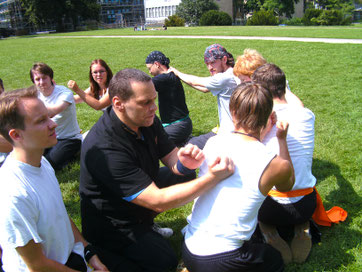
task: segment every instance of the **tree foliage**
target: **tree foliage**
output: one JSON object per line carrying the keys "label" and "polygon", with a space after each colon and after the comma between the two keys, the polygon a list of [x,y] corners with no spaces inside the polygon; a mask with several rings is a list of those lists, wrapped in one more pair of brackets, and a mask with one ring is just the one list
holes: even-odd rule
{"label": "tree foliage", "polygon": [[200,25],[205,26],[218,25],[216,26],[228,25],[232,25],[232,19],[229,14],[226,13],[226,12],[214,10],[209,10],[201,16],[201,18],[199,22]]}
{"label": "tree foliage", "polygon": [[51,21],[56,22],[58,31],[63,31],[63,19],[67,19],[71,18],[73,20],[73,24],[77,25],[79,16],[85,19],[93,19],[97,20],[99,17],[99,13],[100,7],[97,3],[97,0],[22,0],[21,2],[27,16],[30,22],[36,25],[47,22]]}
{"label": "tree foliage", "polygon": [[329,10],[313,9],[307,9],[304,15],[302,20],[305,25],[347,25],[351,24],[352,20],[352,16],[347,16],[345,17],[342,11],[342,10],[333,9]]}
{"label": "tree foliage", "polygon": [[185,26],[185,20],[182,18],[176,15],[172,15],[165,19],[165,25],[166,27],[179,26]]}
{"label": "tree foliage", "polygon": [[247,25],[277,25],[278,23],[278,18],[274,15],[273,11],[269,10],[270,11],[263,10],[259,10],[261,11],[256,11],[247,21]]}
{"label": "tree foliage", "polygon": [[289,18],[291,18],[295,10],[295,3],[297,3],[302,0],[248,0],[246,4],[246,9],[250,11],[256,11],[263,10],[272,11],[275,15],[279,16],[283,16],[284,15]]}
{"label": "tree foliage", "polygon": [[185,19],[185,21],[189,24],[193,24],[198,25],[200,19],[202,15],[206,12],[210,10],[218,10],[219,8],[217,4],[212,0],[182,0],[180,4],[177,7],[176,11],[176,15],[180,16],[180,17]]}

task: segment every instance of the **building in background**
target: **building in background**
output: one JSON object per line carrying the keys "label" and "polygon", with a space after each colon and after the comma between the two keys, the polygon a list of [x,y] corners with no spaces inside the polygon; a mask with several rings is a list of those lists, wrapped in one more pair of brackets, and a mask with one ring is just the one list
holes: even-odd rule
{"label": "building in background", "polygon": [[10,23],[9,6],[9,2],[13,2],[15,0],[0,0],[0,27],[3,28],[8,28],[11,26]]}
{"label": "building in background", "polygon": [[117,24],[123,27],[125,27],[137,25],[141,25],[145,23],[145,11],[144,0],[98,0],[98,4],[99,4],[101,8],[100,13],[100,19],[102,23],[107,24]]}
{"label": "building in background", "polygon": [[151,25],[161,25],[164,23],[165,19],[171,16],[176,14],[176,7],[180,4],[181,0],[145,0],[145,14],[146,24]]}

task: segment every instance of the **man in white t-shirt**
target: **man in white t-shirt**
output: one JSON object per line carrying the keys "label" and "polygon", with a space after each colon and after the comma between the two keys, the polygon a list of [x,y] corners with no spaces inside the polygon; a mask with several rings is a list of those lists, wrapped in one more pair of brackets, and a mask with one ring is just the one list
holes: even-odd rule
{"label": "man in white t-shirt", "polygon": [[108,269],[102,264],[97,256],[93,254],[84,257],[84,247],[92,250],[68,215],[63,202],[61,192],[54,171],[48,161],[42,156],[45,148],[49,148],[57,143],[55,128],[57,127],[56,123],[49,118],[48,111],[41,100],[37,98],[37,91],[33,88],[12,91],[0,97],[0,134],[12,144],[13,150],[7,158],[0,170],[1,180],[0,203],[1,207],[0,216],[0,241],[3,251],[3,265],[4,271],[88,271],[84,258],[88,259],[90,264],[96,269],[104,271]]}
{"label": "man in white t-shirt", "polygon": [[44,155],[56,171],[62,168],[71,161],[80,150],[82,138],[77,120],[75,103],[72,91],[63,86],[55,85],[53,81],[53,71],[46,63],[35,63],[30,71],[30,78],[39,92],[38,98],[42,100],[48,110],[49,115],[57,125],[56,131],[58,142],[55,146],[46,149]]}
{"label": "man in white t-shirt", "polygon": [[[256,69],[252,76],[252,80],[260,84],[272,93],[274,105],[273,109],[276,113],[277,119],[285,120],[289,123],[289,127],[287,139],[287,143],[295,173],[295,183],[291,191],[286,193],[281,193],[275,189],[271,191],[261,207],[258,216],[260,228],[265,238],[265,240],[280,251],[283,257],[285,263],[294,262],[301,263],[305,261],[309,254],[312,245],[310,231],[310,220],[316,208],[316,192],[314,188],[316,180],[312,173],[312,163],[314,147],[314,127],[315,117],[312,111],[304,107],[298,102],[287,102],[285,97],[286,83],[285,74],[279,67],[274,64],[268,63]],[[271,131],[267,134],[263,141],[267,148],[277,152],[279,148],[276,135],[276,129],[274,126]],[[289,227],[292,227],[291,232],[295,234],[290,244],[280,237],[285,237]]]}
{"label": "man in white t-shirt", "polygon": [[[240,82],[240,79],[233,74],[234,59],[231,53],[227,52],[225,48],[219,44],[213,44],[206,48],[204,55],[204,61],[210,73],[211,77],[200,77],[182,73],[171,66],[170,71],[174,72],[181,80],[195,89],[205,93],[210,92],[217,97],[219,121],[220,125],[217,133],[226,133],[231,131],[234,129],[231,116],[229,109],[229,103],[232,92]],[[216,135],[213,131],[204,135],[201,135],[197,137],[193,137],[189,142],[196,145],[202,149],[209,138]]]}
{"label": "man in white t-shirt", "polygon": [[[5,160],[8,154],[12,149],[12,148],[11,144],[0,135],[0,168],[1,166]],[[0,95],[4,92],[4,88],[2,79],[0,79]],[[1,258],[1,248],[0,250],[0,260]]]}

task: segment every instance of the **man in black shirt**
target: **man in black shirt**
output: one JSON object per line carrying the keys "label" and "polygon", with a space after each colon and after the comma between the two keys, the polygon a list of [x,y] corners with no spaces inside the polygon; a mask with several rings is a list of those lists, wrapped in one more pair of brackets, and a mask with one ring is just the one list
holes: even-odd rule
{"label": "man in black shirt", "polygon": [[146,65],[150,74],[154,76],[152,80],[158,93],[158,100],[160,116],[162,124],[170,139],[178,146],[185,144],[190,137],[192,132],[192,122],[189,116],[189,112],[186,104],[184,90],[180,79],[172,72],[168,72],[170,60],[160,51],[152,51],[146,59]]}
{"label": "man in black shirt", "polygon": [[[234,165],[228,158],[218,158],[209,168],[209,172],[201,178],[191,180],[195,169],[200,166],[205,157],[197,146],[189,145],[179,150],[168,138],[159,119],[155,115],[157,94],[150,77],[143,72],[135,69],[126,69],[117,73],[110,82],[109,93],[112,104],[89,132],[82,146],[80,186],[82,224],[84,237],[101,250],[98,254],[111,271],[167,271],[177,266],[177,258],[168,241],[152,229],[154,217],[159,213],[188,203],[232,173]],[[159,169],[159,159],[166,167]],[[110,253],[103,256],[104,250]]]}

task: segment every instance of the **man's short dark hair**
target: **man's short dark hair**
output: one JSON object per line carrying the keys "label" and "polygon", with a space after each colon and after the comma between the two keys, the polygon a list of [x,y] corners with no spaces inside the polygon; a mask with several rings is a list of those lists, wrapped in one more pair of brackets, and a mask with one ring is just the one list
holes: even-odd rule
{"label": "man's short dark hair", "polygon": [[232,116],[234,124],[236,129],[242,128],[250,133],[258,132],[266,126],[269,117],[272,111],[273,107],[273,101],[271,93],[259,84],[252,82],[247,82],[241,84],[237,86],[232,95],[230,99],[230,112]]}
{"label": "man's short dark hair", "polygon": [[134,93],[132,89],[131,84],[133,82],[148,82],[152,80],[151,77],[144,72],[137,69],[124,69],[120,71],[115,75],[114,76],[110,82],[109,87],[109,95],[111,100],[112,100],[114,96],[118,96],[121,100],[126,101],[130,99],[130,97],[132,97]]}
{"label": "man's short dark hair", "polygon": [[30,71],[30,77],[32,82],[34,83],[34,72],[38,72],[44,75],[46,75],[50,77],[52,81],[54,74],[54,73],[51,67],[46,64],[41,62],[36,62],[32,67]]}
{"label": "man's short dark hair", "polygon": [[251,78],[252,78],[253,81],[258,83],[271,92],[273,97],[274,98],[279,97],[277,98],[282,98],[285,94],[286,82],[286,78],[284,73],[277,65],[270,63],[268,63],[263,65],[256,69]]}
{"label": "man's short dark hair", "polygon": [[0,134],[7,140],[11,143],[13,142],[9,135],[9,131],[12,129],[21,129],[21,130],[25,129],[25,125],[24,121],[26,117],[20,114],[19,108],[19,104],[21,99],[28,98],[37,98],[38,93],[35,87],[29,87],[31,88],[20,89],[4,93],[0,97]]}

